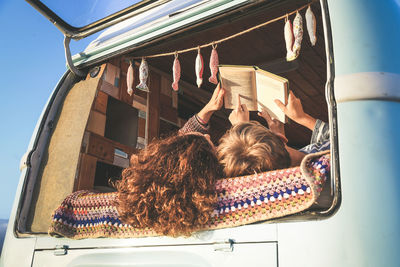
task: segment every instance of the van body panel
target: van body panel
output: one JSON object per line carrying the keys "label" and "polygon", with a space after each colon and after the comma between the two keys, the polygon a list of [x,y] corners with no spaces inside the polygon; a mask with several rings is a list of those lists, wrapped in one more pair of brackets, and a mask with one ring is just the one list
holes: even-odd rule
{"label": "van body panel", "polygon": [[[400,151],[400,102],[371,100],[338,103],[339,146],[341,167],[341,182],[342,204],[334,216],[322,221],[295,223],[278,223],[279,262],[281,266],[398,266],[398,241],[400,237],[400,222],[398,189],[400,188],[398,151]],[[294,250],[308,260],[303,262],[291,256]]]}
{"label": "van body panel", "polygon": [[400,61],[395,59],[400,59],[400,51],[397,46],[400,42],[400,15],[400,6],[398,1],[394,0],[377,1],[375,0],[354,0],[350,1],[342,0],[328,0],[329,7],[333,40],[333,47],[335,59],[335,73],[337,76],[347,74],[365,72],[378,72],[399,73],[400,69]]}
{"label": "van body panel", "polygon": [[34,258],[33,267],[50,267],[55,266],[64,267],[83,267],[96,266],[103,267],[132,266],[145,267],[166,266],[170,267],[174,266],[183,267],[212,267],[225,266],[240,267],[249,265],[256,266],[262,262],[262,266],[271,267],[277,267],[277,243],[267,243],[235,244],[232,251],[219,251],[218,248],[212,245],[190,245],[170,247],[151,247],[129,248],[121,248],[117,250],[109,249],[91,249],[69,250],[66,255],[54,256],[54,251],[36,251]]}
{"label": "van body panel", "polygon": [[17,266],[31,266],[32,261],[33,257],[33,252],[35,247],[36,241],[36,237],[32,236],[33,237],[17,238],[15,232],[16,222],[16,215],[19,201],[22,197],[21,196],[22,188],[24,183],[24,179],[26,176],[27,168],[24,168],[21,173],[14,200],[5,237],[0,259],[0,267]]}
{"label": "van body panel", "polygon": [[337,229],[343,231],[345,239],[336,241],[343,243],[344,250],[354,252],[353,261],[359,262],[361,266],[398,266],[397,258],[398,254],[398,241],[400,237],[400,216],[398,210],[400,203],[397,192],[400,185],[398,170],[400,143],[400,102],[372,100],[338,103],[339,146],[341,167],[343,203],[347,205],[342,205],[343,213],[339,218],[341,223]]}
{"label": "van body panel", "polygon": [[[399,61],[394,59],[400,58],[396,45],[399,41],[400,36],[398,27],[393,27],[388,25],[399,25],[399,1],[335,1],[329,1],[329,12],[332,30],[334,55],[334,91],[337,102],[337,123],[339,147],[341,205],[334,215],[322,221],[278,224],[279,264],[285,266],[398,266],[398,241],[400,237],[400,216],[397,208],[400,203],[397,193],[400,183],[398,176],[398,152],[400,148],[400,109],[398,81],[400,67]],[[293,256],[293,252],[308,260],[302,261]]]}
{"label": "van body panel", "polygon": [[199,232],[187,238],[184,237],[174,238],[164,236],[160,237],[147,237],[141,238],[119,239],[114,238],[102,239],[104,238],[75,240],[66,238],[56,238],[48,236],[42,236],[38,238],[35,249],[54,249],[56,245],[66,245],[72,248],[94,248],[108,247],[151,246],[161,246],[191,244],[208,244],[231,239],[236,243],[257,242],[277,242],[277,228],[276,224],[266,223],[264,224],[256,224],[210,231]]}

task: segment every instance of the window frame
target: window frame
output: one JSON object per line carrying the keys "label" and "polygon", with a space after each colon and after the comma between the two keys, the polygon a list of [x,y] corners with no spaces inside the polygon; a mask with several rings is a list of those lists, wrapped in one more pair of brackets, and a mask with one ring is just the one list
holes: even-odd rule
{"label": "window frame", "polygon": [[77,40],[84,38],[97,32],[109,27],[130,17],[137,15],[150,9],[154,8],[172,0],[143,0],[124,9],[82,27],[75,27],[69,24],[53,11],[43,3],[39,0],[26,0],[29,4],[45,17],[53,24],[67,37]]}

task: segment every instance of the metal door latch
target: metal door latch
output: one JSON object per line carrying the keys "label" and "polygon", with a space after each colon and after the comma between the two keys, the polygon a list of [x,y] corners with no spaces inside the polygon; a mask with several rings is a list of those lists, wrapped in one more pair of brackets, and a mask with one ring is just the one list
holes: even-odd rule
{"label": "metal door latch", "polygon": [[226,239],[228,240],[224,240],[216,241],[213,243],[214,251],[231,252],[233,251],[233,247],[234,243],[235,243],[233,239]]}
{"label": "metal door latch", "polygon": [[66,245],[56,245],[54,252],[55,257],[56,256],[59,256],[66,255],[68,251],[68,246]]}

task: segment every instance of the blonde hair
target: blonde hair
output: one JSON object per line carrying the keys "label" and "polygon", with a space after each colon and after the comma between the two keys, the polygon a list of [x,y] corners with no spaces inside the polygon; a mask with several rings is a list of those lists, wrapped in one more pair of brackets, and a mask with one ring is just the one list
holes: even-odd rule
{"label": "blonde hair", "polygon": [[282,140],[268,129],[255,121],[240,123],[234,126],[220,139],[220,143],[217,149],[217,156],[226,176],[232,177],[251,174],[257,172],[263,172],[277,169],[281,169],[289,167],[291,163],[290,157]]}

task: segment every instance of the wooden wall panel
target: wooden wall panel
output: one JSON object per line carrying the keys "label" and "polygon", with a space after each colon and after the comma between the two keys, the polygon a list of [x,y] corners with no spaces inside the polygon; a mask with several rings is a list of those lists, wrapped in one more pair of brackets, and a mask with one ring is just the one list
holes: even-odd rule
{"label": "wooden wall panel", "polygon": [[79,174],[79,179],[77,180],[76,191],[81,190],[88,190],[93,189],[93,188],[95,177],[97,158],[94,156],[83,153],[81,155],[80,161]]}
{"label": "wooden wall panel", "polygon": [[160,117],[164,119],[174,123],[175,124],[179,123],[178,122],[178,113],[176,109],[175,109],[171,106],[161,105],[160,108]]}
{"label": "wooden wall panel", "polygon": [[172,107],[176,109],[178,108],[178,93],[174,91],[173,93],[172,91]]}
{"label": "wooden wall panel", "polygon": [[106,114],[108,98],[108,95],[101,91],[98,91],[98,93],[95,102],[94,106],[94,110],[95,110],[103,114]]}
{"label": "wooden wall panel", "polygon": [[151,140],[159,136],[159,127],[160,121],[159,123],[160,113],[160,94],[161,80],[161,76],[153,71],[150,71],[151,82],[150,93],[147,94],[149,98],[147,111],[148,113],[148,121],[147,125],[148,129],[147,128],[148,134],[148,142],[151,142]]}
{"label": "wooden wall panel", "polygon": [[133,93],[133,97],[132,106],[137,109],[142,111],[146,112],[147,108],[147,103],[146,99],[141,97],[134,94]]}
{"label": "wooden wall panel", "polygon": [[86,153],[87,153],[98,158],[99,159],[111,164],[113,164],[112,163],[114,159],[114,148],[112,142],[109,141],[111,140],[105,139],[105,138],[95,134],[90,134],[89,140]]}
{"label": "wooden wall panel", "polygon": [[145,132],[146,122],[144,118],[140,118],[139,116],[138,121],[138,137],[146,138],[145,137]]}
{"label": "wooden wall panel", "polygon": [[119,99],[119,94],[120,96],[119,89],[119,88],[114,86],[114,85],[106,81],[102,80],[101,83],[100,90],[110,96],[114,97],[115,99]]}
{"label": "wooden wall panel", "polygon": [[99,135],[104,136],[106,121],[106,115],[97,111],[93,111],[93,109],[90,114],[90,115],[86,129],[91,132],[95,133]]}
{"label": "wooden wall panel", "polygon": [[160,94],[160,106],[171,107],[172,105],[172,98],[163,94]]}
{"label": "wooden wall panel", "polygon": [[92,133],[88,133],[86,149],[82,152],[95,156],[99,160],[111,164],[114,162],[114,154],[116,148],[130,155],[137,152],[136,148],[124,145],[112,140],[106,138],[102,136]]}
{"label": "wooden wall panel", "polygon": [[166,96],[171,97],[172,95],[172,84],[171,80],[166,78],[167,77],[162,76],[161,79],[161,91],[160,89],[161,94]]}
{"label": "wooden wall panel", "polygon": [[[305,31],[300,54],[297,60],[299,64],[298,68],[294,71],[287,70],[279,74],[290,79],[290,87],[301,100],[305,109],[313,115],[323,120],[327,120],[327,104],[325,100],[326,60],[321,11],[319,4],[313,4],[313,10],[317,20],[317,43],[313,48]],[[286,68],[284,60],[286,53],[283,31],[284,22],[282,20],[223,43],[217,47],[220,64],[251,65],[260,65],[279,60],[283,62],[281,67]],[[244,15],[240,18],[222,22],[212,29],[198,28],[192,32],[186,32],[178,38],[172,38],[140,50],[141,54],[148,55],[188,48],[216,40],[279,16],[283,15],[289,10],[294,10],[308,1],[287,1],[278,4],[272,8],[259,8],[251,16]],[[183,117],[188,118],[196,112],[208,101],[209,97],[203,97],[205,93],[211,93],[216,86],[207,81],[210,74],[208,66],[211,47],[206,47],[201,50],[205,62],[204,79],[203,85],[196,92],[184,83],[195,85],[196,78],[193,69],[196,53],[185,53],[180,59],[182,73],[180,85],[184,85],[184,94],[179,96],[179,114]],[[307,145],[311,131],[291,121],[286,127],[288,138],[294,145]],[[166,79],[162,79],[162,84],[167,83],[167,79],[172,76],[170,57],[151,58],[151,67],[165,73]],[[162,94],[166,93],[170,85],[162,85]],[[229,112],[225,112],[225,121],[227,121]],[[173,100],[173,107],[178,107],[177,102]],[[225,122],[223,126],[230,125]],[[217,128],[222,126],[217,123]]]}
{"label": "wooden wall panel", "polygon": [[115,65],[108,63],[104,74],[103,79],[107,82],[116,87],[119,87],[120,83],[120,68]]}

